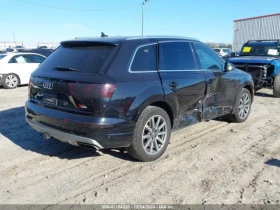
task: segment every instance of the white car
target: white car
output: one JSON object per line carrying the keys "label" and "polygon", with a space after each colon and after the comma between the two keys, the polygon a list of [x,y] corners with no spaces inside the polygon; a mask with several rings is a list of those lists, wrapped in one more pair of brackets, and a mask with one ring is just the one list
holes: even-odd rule
{"label": "white car", "polygon": [[46,58],[46,57],[39,54],[33,53],[8,53],[4,54],[0,54],[0,85],[3,85],[4,88],[10,89],[15,88],[19,85],[28,84],[31,74]]}
{"label": "white car", "polygon": [[230,57],[231,51],[231,49],[229,48],[213,48],[214,51],[221,57]]}

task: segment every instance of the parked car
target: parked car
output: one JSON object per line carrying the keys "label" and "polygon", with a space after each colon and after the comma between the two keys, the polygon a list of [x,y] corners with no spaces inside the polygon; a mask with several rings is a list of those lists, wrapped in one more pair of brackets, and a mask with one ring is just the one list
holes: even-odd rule
{"label": "parked car", "polygon": [[38,49],[48,49],[48,47],[46,46],[38,46]]}
{"label": "parked car", "polygon": [[254,80],[255,89],[258,90],[264,87],[268,87],[273,88],[273,95],[276,97],[280,97],[280,70],[279,72],[280,64],[280,40],[250,40],[243,45],[240,52],[238,57],[234,58],[230,58],[228,61],[234,64],[238,68],[242,70],[251,74]]}
{"label": "parked car", "polygon": [[7,48],[6,49],[6,53],[13,52],[18,52],[16,49],[9,47]]}
{"label": "parked car", "polygon": [[26,103],[26,119],[30,126],[36,130],[43,133],[46,139],[51,137],[78,146],[102,149],[103,148],[126,148],[130,155],[142,161],[151,161],[160,157],[166,149],[169,142],[171,131],[221,116],[225,116],[229,119],[236,122],[244,122],[249,116],[254,93],[254,87],[251,75],[235,68],[230,63],[226,63],[210,48],[196,39],[173,37],[107,37],[103,38],[78,39],[61,42],[61,46],[54,51],[32,74],[29,85],[29,97]]}
{"label": "parked car", "polygon": [[226,59],[231,56],[231,49],[227,48],[213,48],[213,49],[221,58]]}
{"label": "parked car", "polygon": [[28,52],[40,54],[46,57],[47,57],[52,54],[53,50],[51,49],[47,49],[41,48],[43,49],[30,49],[25,52]]}
{"label": "parked car", "polygon": [[26,48],[20,45],[16,46],[15,47],[16,51],[18,52],[22,52],[26,50]]}
{"label": "parked car", "polygon": [[8,53],[6,54],[0,54],[0,85],[3,85],[4,88],[9,89],[15,88],[19,85],[28,84],[30,77],[31,73],[38,67],[38,65],[44,61],[46,57],[38,54],[32,53]]}

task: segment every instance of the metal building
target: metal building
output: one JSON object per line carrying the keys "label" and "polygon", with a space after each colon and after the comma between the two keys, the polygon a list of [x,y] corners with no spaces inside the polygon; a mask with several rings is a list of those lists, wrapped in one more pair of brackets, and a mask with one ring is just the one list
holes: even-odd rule
{"label": "metal building", "polygon": [[280,41],[280,13],[276,14],[249,18],[244,19],[234,20],[233,37],[233,52],[239,52],[243,44],[249,40],[258,40],[279,39]]}

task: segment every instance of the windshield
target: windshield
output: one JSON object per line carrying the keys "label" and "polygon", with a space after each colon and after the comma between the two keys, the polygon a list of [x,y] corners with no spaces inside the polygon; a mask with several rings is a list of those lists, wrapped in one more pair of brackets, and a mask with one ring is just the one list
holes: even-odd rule
{"label": "windshield", "polygon": [[214,49],[215,52],[220,52],[220,49]]}
{"label": "windshield", "polygon": [[222,51],[227,53],[231,51],[228,49],[222,49],[224,50]]}
{"label": "windshield", "polygon": [[272,45],[244,45],[242,49],[240,55],[241,56],[279,56],[280,50],[280,46]]}
{"label": "windshield", "polygon": [[77,69],[84,73],[99,73],[103,65],[113,50],[114,46],[108,46],[110,45],[102,46],[81,46],[77,45],[71,46],[61,46],[56,50],[41,64],[40,68],[43,68],[47,70],[51,70],[57,67],[62,67],[66,68]]}

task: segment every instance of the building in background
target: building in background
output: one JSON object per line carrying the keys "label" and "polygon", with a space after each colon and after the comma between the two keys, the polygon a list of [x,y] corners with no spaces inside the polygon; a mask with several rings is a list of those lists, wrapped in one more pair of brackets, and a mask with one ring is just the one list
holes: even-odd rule
{"label": "building in background", "polygon": [[280,13],[276,14],[249,18],[244,19],[234,20],[233,43],[233,52],[239,52],[243,44],[249,40],[280,40]]}

